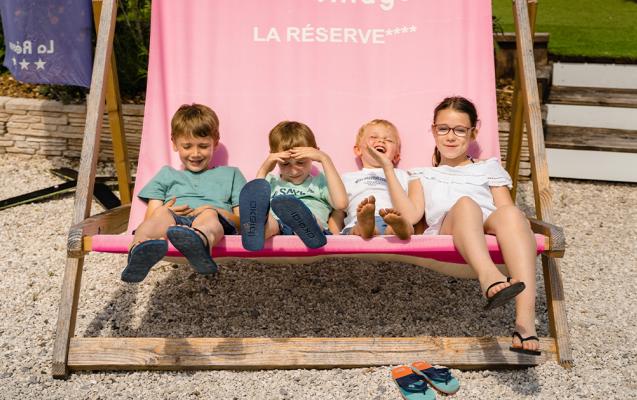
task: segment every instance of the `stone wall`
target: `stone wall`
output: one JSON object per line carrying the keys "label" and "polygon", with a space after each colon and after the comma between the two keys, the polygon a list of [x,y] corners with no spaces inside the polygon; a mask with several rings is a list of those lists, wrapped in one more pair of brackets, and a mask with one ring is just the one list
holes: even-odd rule
{"label": "stone wall", "polygon": [[[58,101],[5,97],[0,97],[0,154],[7,153],[53,157],[80,158],[86,114],[86,105],[65,105]],[[144,107],[143,105],[123,105],[123,114],[126,138],[129,151],[129,156],[132,161],[136,160],[138,156]],[[100,147],[100,160],[109,161],[113,160],[113,155],[108,118],[105,114],[103,121],[103,126]]]}

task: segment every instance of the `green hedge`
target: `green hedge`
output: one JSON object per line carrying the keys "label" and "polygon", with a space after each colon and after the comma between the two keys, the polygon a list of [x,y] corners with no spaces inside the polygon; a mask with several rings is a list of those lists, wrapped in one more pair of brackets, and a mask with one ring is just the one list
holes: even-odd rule
{"label": "green hedge", "polygon": [[[120,0],[117,13],[117,20],[114,47],[118,70],[118,75],[122,97],[131,99],[143,98],[146,86],[150,26],[150,8],[151,0]],[[83,101],[88,90],[79,87],[55,85],[41,85],[38,89],[40,93],[50,98],[60,100],[66,103],[74,101]],[[2,26],[0,20],[0,60],[4,59],[5,50]],[[0,66],[0,73],[8,73],[6,68]]]}

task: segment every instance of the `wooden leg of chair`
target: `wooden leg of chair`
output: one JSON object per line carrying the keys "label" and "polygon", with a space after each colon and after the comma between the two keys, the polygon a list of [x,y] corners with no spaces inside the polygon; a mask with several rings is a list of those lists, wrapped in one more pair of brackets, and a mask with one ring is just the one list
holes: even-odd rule
{"label": "wooden leg of chair", "polygon": [[84,257],[78,258],[68,258],[64,275],[55,339],[53,353],[53,357],[52,374],[54,378],[60,378],[65,379],[68,375],[68,368],[67,363],[70,339],[74,336],[74,332],[80,291],[82,270]]}
{"label": "wooden leg of chair", "polygon": [[565,305],[563,285],[561,277],[560,267],[557,259],[541,255],[542,261],[549,318],[549,324],[551,335],[555,338],[559,363],[566,368],[571,368],[573,363],[573,359],[571,351],[570,340]]}

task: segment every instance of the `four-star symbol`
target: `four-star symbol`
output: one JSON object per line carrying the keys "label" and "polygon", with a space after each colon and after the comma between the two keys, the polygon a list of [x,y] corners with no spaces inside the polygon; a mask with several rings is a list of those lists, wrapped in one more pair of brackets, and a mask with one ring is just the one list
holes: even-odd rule
{"label": "four-star symbol", "polygon": [[385,31],[385,36],[394,36],[407,33],[413,33],[417,31],[417,27],[414,25],[410,25],[412,26],[401,26],[393,28],[387,28]]}

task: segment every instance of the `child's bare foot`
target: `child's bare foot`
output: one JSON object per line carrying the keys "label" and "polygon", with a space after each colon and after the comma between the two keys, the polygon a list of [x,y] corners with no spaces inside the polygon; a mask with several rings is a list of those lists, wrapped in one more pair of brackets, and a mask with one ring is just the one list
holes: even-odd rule
{"label": "child's bare foot", "polygon": [[356,225],[353,230],[353,233],[365,238],[371,238],[375,232],[375,196],[369,196],[369,197],[361,201],[357,208],[357,220]]}
{"label": "child's bare foot", "polygon": [[413,226],[406,221],[400,214],[398,211],[392,208],[387,208],[379,210],[379,214],[383,219],[391,228],[394,234],[400,239],[409,239],[413,233]]}

